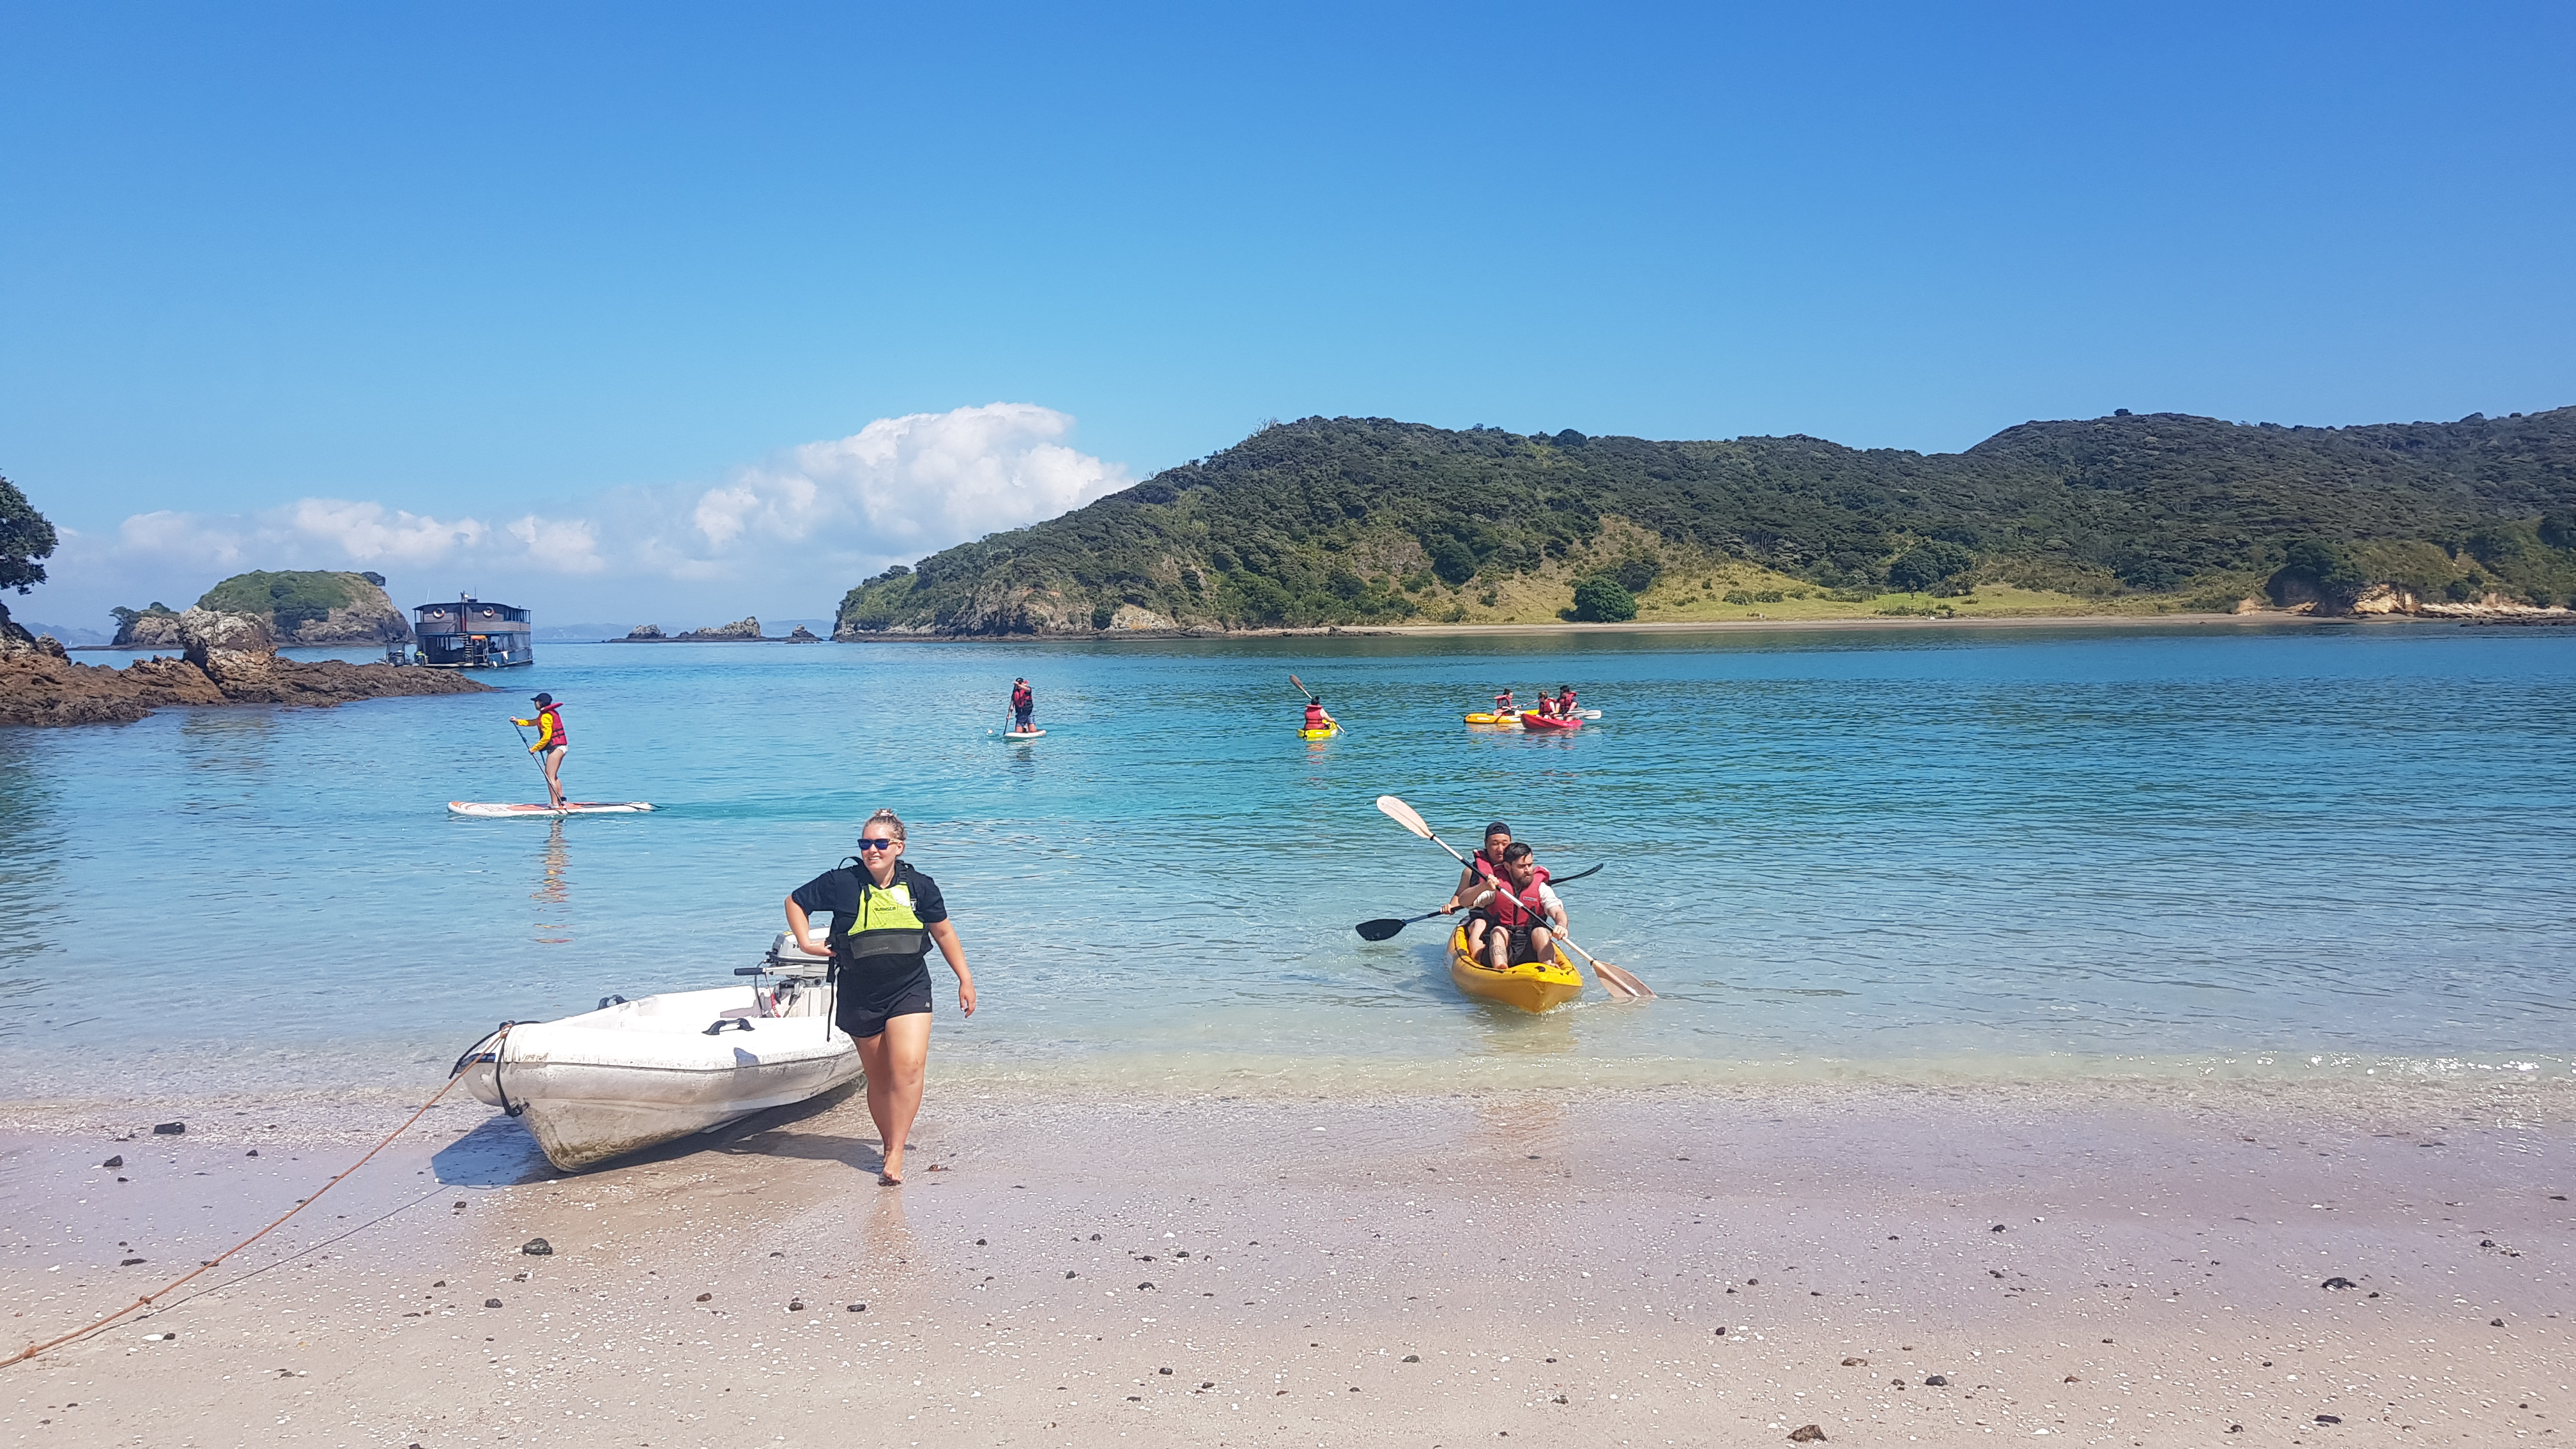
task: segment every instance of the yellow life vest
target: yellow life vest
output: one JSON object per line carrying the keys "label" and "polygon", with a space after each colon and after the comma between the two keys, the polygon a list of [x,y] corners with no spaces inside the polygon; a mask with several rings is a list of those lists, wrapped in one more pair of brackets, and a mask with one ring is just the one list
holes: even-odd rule
{"label": "yellow life vest", "polygon": [[853,960],[880,957],[922,956],[930,946],[926,925],[914,911],[911,888],[899,871],[891,887],[878,887],[861,866],[860,899],[850,927],[843,933],[841,954]]}

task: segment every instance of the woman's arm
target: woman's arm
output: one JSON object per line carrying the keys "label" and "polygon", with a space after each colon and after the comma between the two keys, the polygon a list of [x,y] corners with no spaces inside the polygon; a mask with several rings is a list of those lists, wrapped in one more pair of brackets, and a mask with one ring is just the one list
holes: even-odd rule
{"label": "woman's arm", "polygon": [[964,1015],[971,1017],[976,1009],[976,990],[962,945],[951,921],[944,919],[928,926],[929,933],[938,946],[943,957],[957,977],[960,1008]]}
{"label": "woman's arm", "polygon": [[815,955],[829,955],[828,945],[817,945],[810,938],[811,923],[808,915],[791,895],[785,901],[785,912],[792,938],[800,949]]}

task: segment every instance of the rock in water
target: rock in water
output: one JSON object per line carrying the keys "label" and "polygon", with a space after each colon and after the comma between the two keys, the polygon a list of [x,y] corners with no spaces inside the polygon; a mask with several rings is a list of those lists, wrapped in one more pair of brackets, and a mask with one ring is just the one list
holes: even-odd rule
{"label": "rock in water", "polygon": [[228,699],[249,702],[277,702],[275,642],[263,620],[253,615],[211,610],[201,607],[192,607],[179,617],[185,660],[203,672]]}
{"label": "rock in water", "polygon": [[625,638],[634,641],[645,641],[662,640],[667,637],[664,632],[657,624],[647,623],[634,626]]}
{"label": "rock in water", "polygon": [[690,630],[675,637],[681,641],[710,641],[755,640],[762,638],[761,629],[756,616],[749,616],[733,623],[712,628]]}

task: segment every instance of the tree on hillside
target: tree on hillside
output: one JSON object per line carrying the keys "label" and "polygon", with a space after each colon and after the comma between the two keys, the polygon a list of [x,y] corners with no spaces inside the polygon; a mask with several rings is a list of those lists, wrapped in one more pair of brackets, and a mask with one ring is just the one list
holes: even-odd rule
{"label": "tree on hillside", "polygon": [[1574,587],[1572,617],[1583,622],[1623,622],[1636,618],[1638,608],[1633,595],[1616,581],[1605,577],[1591,577],[1578,582]]}
{"label": "tree on hillside", "polygon": [[36,510],[22,492],[4,477],[0,477],[0,590],[12,588],[24,595],[35,585],[46,581],[47,575],[41,561],[52,554],[58,542],[54,527]]}
{"label": "tree on hillside", "polygon": [[2328,539],[2302,538],[2287,545],[2283,566],[2271,576],[2266,588],[2275,602],[2291,602],[2298,585],[2303,585],[2323,604],[2346,609],[2370,581],[2344,544]]}

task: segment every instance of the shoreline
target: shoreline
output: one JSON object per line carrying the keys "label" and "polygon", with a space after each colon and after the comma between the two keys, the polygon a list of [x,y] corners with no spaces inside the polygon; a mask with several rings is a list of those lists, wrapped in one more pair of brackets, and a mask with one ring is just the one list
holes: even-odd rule
{"label": "shoreline", "polygon": [[2317,628],[2366,626],[2467,627],[2508,626],[2523,622],[2514,618],[2474,619],[2405,615],[2331,616],[2261,611],[2247,614],[2222,613],[1920,616],[1878,616],[1601,623],[1551,622],[1326,626],[1251,630],[1189,629],[983,635],[888,632],[830,638],[835,643],[944,643],[997,644],[1217,641],[1284,638],[1463,637],[1486,635],[1561,635],[1714,633],[2046,628],[2152,629],[2177,627],[2212,628],[2288,625]]}
{"label": "shoreline", "polygon": [[[74,1442],[676,1443],[1025,1441],[1367,1444],[1777,1442],[1813,1422],[1831,1443],[1991,1444],[1998,1433],[2124,1446],[2244,1432],[2247,1443],[2315,1442],[2322,1416],[2427,1441],[2557,1432],[2568,1409],[2571,1130],[2426,1108],[2319,1119],[2294,1103],[2030,1104],[1956,1092],[1877,1092],[1828,1101],[1531,1092],[1371,1103],[1093,1105],[959,1100],[932,1083],[906,1187],[875,1188],[873,1128],[850,1092],[567,1178],[542,1165],[519,1125],[474,1103],[449,1104],[273,1237],[144,1314],[26,1364],[0,1426]],[[0,1259],[21,1342],[54,1336],[161,1286],[344,1171],[363,1145],[293,1138],[249,1110],[181,1137],[104,1140],[0,1130],[9,1213]]]}

